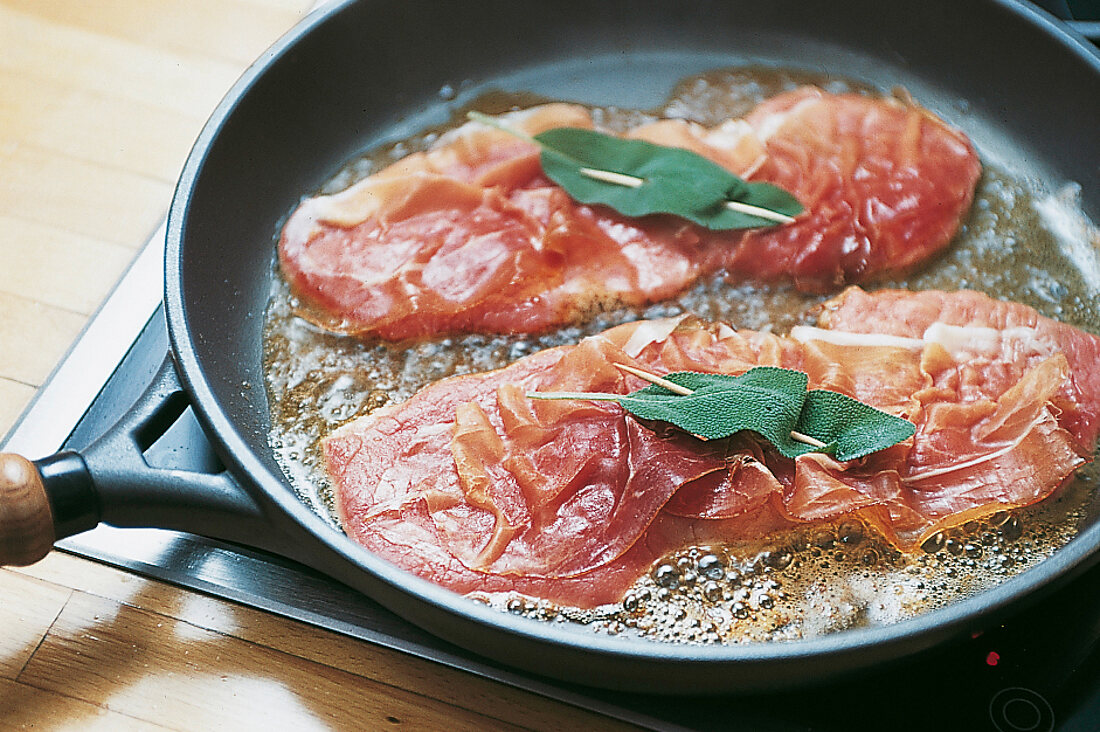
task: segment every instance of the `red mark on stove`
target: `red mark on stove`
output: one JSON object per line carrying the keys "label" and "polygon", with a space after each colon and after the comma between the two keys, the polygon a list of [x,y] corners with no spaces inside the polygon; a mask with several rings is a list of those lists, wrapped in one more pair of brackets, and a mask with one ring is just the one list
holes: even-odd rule
{"label": "red mark on stove", "polygon": [[995,651],[990,651],[986,657],[986,664],[989,666],[996,666],[1000,659],[1000,654]]}

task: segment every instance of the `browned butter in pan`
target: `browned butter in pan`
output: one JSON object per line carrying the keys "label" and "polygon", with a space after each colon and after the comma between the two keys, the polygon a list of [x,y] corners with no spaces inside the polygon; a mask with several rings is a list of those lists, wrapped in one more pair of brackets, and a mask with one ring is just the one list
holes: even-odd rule
{"label": "browned butter in pan", "polygon": [[[683,642],[731,642],[798,639],[860,626],[887,624],[937,608],[990,587],[1033,566],[1067,543],[1097,512],[1097,471],[1090,466],[1053,498],[1032,508],[1000,513],[932,537],[917,556],[903,556],[856,521],[811,526],[754,544],[686,548],[657,563],[618,604],[589,612],[513,595],[474,597],[501,609],[557,622],[584,622],[601,632]],[[800,293],[785,285],[729,284],[719,272],[675,299],[638,309],[611,309],[591,314],[584,322],[539,336],[465,335],[400,346],[328,334],[294,316],[295,300],[278,276],[265,322],[265,378],[272,410],[271,447],[302,500],[338,527],[321,461],[319,440],[336,426],[388,403],[404,400],[422,386],[448,376],[496,369],[537,350],[573,342],[625,321],[689,313],[743,328],[783,332],[810,319],[810,312],[824,297]],[[986,164],[970,214],[949,252],[908,279],[876,284],[913,289],[975,289],[1032,306],[1043,314],[1094,333],[1100,333],[1100,245],[1095,228],[1079,213],[1072,184],[1056,189]],[[768,96],[811,82],[834,92],[872,91],[852,81],[760,67],[712,71],[681,81],[661,108],[643,111],[612,108],[593,108],[596,123],[617,130],[662,117],[682,117],[710,126],[743,114]],[[440,132],[433,130],[352,161],[325,186],[322,192],[338,191],[403,156],[431,145]],[[499,112],[545,100],[518,95],[483,96],[474,106],[484,112]]]}

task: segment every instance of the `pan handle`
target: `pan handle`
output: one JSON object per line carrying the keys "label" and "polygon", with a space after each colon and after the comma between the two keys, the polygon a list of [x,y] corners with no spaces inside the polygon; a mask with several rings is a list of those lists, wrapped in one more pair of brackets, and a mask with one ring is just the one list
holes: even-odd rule
{"label": "pan handle", "polygon": [[81,453],[65,451],[33,462],[15,454],[0,454],[0,565],[29,565],[46,556],[54,541],[91,529],[101,522],[120,527],[152,527],[193,533],[273,550],[280,543],[258,504],[222,467],[208,473],[151,466],[144,453],[177,421],[189,404],[170,357],[165,360],[149,387],[120,421]]}

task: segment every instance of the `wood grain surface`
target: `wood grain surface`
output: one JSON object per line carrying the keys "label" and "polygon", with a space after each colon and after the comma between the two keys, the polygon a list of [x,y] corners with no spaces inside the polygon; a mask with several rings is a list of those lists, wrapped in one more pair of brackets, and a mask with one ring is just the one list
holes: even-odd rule
{"label": "wood grain surface", "polygon": [[[0,434],[6,433],[165,214],[181,164],[207,116],[242,71],[314,4],[307,0],[0,0]],[[429,729],[623,729],[625,724],[470,675],[256,610],[184,590],[54,551],[44,561],[24,569],[0,569],[0,730]]]}

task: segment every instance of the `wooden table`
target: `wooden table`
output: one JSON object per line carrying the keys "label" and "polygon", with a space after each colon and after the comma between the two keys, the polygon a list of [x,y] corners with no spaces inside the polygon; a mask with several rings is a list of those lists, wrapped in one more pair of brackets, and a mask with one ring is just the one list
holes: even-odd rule
{"label": "wooden table", "polygon": [[[7,431],[165,214],[181,164],[207,116],[245,67],[312,6],[309,0],[0,0],[0,435]],[[624,725],[541,697],[291,621],[56,552],[28,569],[0,571],[0,729],[423,729],[618,729]]]}

